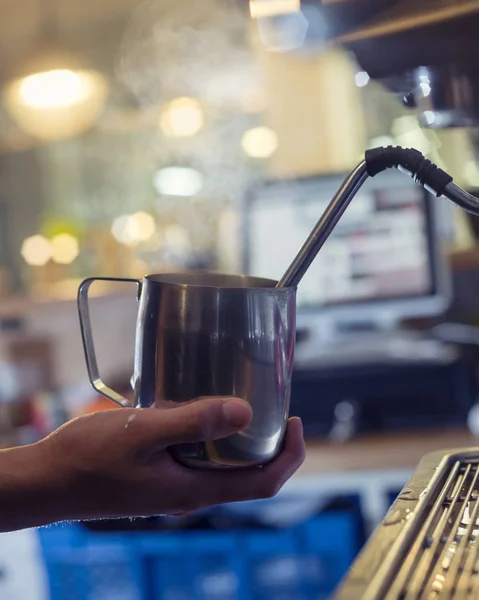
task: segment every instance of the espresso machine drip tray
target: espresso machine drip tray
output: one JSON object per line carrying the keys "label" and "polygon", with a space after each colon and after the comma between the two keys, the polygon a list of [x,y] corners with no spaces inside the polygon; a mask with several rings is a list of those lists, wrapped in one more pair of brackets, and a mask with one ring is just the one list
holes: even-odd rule
{"label": "espresso machine drip tray", "polygon": [[443,599],[462,600],[479,598],[479,448],[429,454],[423,459],[409,482],[404,488],[371,539],[357,559],[335,596],[335,600],[439,600]]}

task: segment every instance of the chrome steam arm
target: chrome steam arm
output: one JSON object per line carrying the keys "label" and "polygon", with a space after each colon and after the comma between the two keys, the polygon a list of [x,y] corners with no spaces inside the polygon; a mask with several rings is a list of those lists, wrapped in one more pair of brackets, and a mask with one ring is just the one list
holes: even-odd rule
{"label": "chrome steam arm", "polygon": [[368,177],[373,177],[390,168],[395,168],[413,178],[415,182],[422,186],[437,197],[443,196],[464,210],[475,215],[479,215],[479,199],[468,193],[455,184],[451,176],[426,158],[417,150],[398,147],[383,147],[366,151],[365,158],[351,173],[346,179],[328,206],[303,246],[279,282],[278,287],[297,286],[317,254],[324,244],[354,197]]}

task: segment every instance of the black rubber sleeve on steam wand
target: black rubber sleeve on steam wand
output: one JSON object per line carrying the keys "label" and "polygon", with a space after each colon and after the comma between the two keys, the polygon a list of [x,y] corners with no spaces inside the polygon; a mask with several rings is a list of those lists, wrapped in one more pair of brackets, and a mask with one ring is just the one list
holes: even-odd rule
{"label": "black rubber sleeve on steam wand", "polygon": [[372,177],[390,168],[396,168],[408,174],[419,184],[438,197],[442,196],[447,185],[453,181],[452,177],[423,156],[420,152],[414,149],[408,149],[389,146],[367,150],[365,154],[366,167],[369,176]]}

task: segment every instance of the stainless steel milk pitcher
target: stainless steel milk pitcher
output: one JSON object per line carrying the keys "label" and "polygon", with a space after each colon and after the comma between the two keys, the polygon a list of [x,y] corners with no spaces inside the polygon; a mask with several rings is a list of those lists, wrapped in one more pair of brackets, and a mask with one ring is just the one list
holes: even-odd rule
{"label": "stainless steel milk pitcher", "polygon": [[[253,418],[247,429],[226,439],[196,444],[186,444],[172,449],[175,459],[188,466],[213,468],[244,467],[263,464],[271,460],[280,452],[288,419],[295,340],[296,287],[278,288],[275,281],[259,278],[201,273],[149,275],[142,281],[131,279],[106,279],[110,281],[130,281],[138,286],[139,308],[136,332],[134,371],[132,382],[137,407],[156,407],[161,410],[205,396],[235,396],[246,400],[253,408]],[[97,367],[88,306],[88,291],[94,281],[106,278],[90,278],[81,283],[78,299],[82,335],[90,381],[98,392],[122,406],[131,405],[127,400],[103,383]]]}

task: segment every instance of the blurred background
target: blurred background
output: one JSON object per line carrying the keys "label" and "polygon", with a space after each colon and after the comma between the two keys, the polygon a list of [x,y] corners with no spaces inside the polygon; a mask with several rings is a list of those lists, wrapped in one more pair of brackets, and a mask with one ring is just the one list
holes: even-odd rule
{"label": "blurred background", "polygon": [[[202,269],[279,278],[344,179],[370,148],[389,144],[415,147],[452,174],[459,185],[472,192],[479,188],[477,84],[469,78],[475,54],[465,33],[476,24],[479,2],[380,0],[102,0],[0,0],[0,448],[35,442],[71,417],[112,406],[95,395],[87,381],[76,308],[78,282],[89,276],[140,278],[147,273]],[[185,519],[74,525],[0,537],[0,596],[10,600],[123,599],[327,599],[423,454],[441,448],[476,445],[479,432],[478,395],[479,222],[440,200],[430,197],[400,173],[384,174],[364,187],[303,281],[298,298],[298,340],[291,413],[302,416],[309,445],[306,464],[278,500],[214,510]],[[93,323],[101,370],[110,387],[130,395],[136,310],[135,290],[104,282],[94,285]]]}

